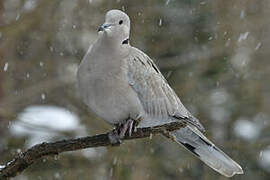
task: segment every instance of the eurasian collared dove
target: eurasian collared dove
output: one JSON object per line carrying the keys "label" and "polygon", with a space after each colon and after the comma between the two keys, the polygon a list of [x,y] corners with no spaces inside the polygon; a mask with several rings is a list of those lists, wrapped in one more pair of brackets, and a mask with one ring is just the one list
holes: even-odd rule
{"label": "eurasian collared dove", "polygon": [[184,147],[209,166],[218,172],[225,176],[230,177],[236,174],[243,174],[242,168],[234,161],[219,149],[201,133],[204,129],[200,123],[183,105],[174,91],[169,85],[153,61],[143,52],[129,44],[130,24],[130,20],[127,14],[119,10],[110,10],[106,15],[105,22],[99,29],[98,39],[89,49],[82,61],[79,67],[77,76],[78,76],[79,91],[85,103],[100,117],[110,124],[115,126],[119,129],[115,133],[119,138],[123,138],[127,130],[131,133],[133,125],[139,125],[136,127],[145,127],[154,126],[176,121],[186,121],[187,126],[172,133],[176,142]]}

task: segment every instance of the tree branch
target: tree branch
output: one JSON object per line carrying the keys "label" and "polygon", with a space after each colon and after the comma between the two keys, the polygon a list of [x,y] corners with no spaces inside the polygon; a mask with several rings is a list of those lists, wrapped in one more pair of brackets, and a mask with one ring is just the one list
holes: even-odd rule
{"label": "tree branch", "polygon": [[[39,159],[45,156],[54,155],[64,152],[94,147],[107,146],[112,145],[108,137],[109,132],[101,135],[89,136],[80,138],[64,140],[48,143],[44,142],[40,144],[34,146],[22,153],[19,153],[14,159],[9,162],[3,167],[0,166],[0,180],[7,179],[14,177],[30,166],[32,164]],[[175,122],[153,127],[142,128],[138,128],[136,132],[133,132],[131,136],[125,136],[124,140],[129,140],[133,139],[149,137],[153,134],[163,134],[168,137],[170,137],[168,132],[176,130],[181,128],[186,125],[184,121],[178,121],[180,122]]]}

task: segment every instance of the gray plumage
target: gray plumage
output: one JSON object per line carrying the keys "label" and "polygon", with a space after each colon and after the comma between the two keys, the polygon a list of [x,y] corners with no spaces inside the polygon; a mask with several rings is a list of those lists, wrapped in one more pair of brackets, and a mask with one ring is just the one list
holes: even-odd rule
{"label": "gray plumage", "polygon": [[187,122],[187,126],[177,131],[173,132],[176,142],[182,145],[209,166],[225,176],[230,177],[236,174],[242,174],[243,172],[240,166],[219,149],[200,132],[205,130],[200,123],[183,105],[174,91],[169,85],[152,60],[144,53],[138,49],[130,46],[128,42],[129,38],[130,24],[129,17],[123,12],[119,10],[111,10],[106,14],[105,23],[100,29],[99,35],[97,41],[91,46],[80,64],[78,71],[78,82],[81,95],[85,103],[100,117],[110,124],[115,125],[123,123],[129,119],[134,120],[141,119],[137,127],[146,127],[164,124],[175,121],[183,120]]}

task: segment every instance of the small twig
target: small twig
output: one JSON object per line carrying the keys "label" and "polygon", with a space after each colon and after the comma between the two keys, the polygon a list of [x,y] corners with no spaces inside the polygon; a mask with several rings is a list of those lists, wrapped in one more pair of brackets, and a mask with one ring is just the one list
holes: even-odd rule
{"label": "small twig", "polygon": [[[72,151],[88,148],[94,147],[107,146],[112,145],[109,140],[108,135],[110,133],[100,134],[101,135],[89,136],[80,138],[64,140],[48,143],[45,142],[34,146],[22,153],[19,153],[14,159],[9,162],[2,168],[0,166],[0,180],[7,179],[11,177],[14,177],[20,173],[27,168],[36,161],[42,157],[52,155],[56,155],[63,152]],[[137,132],[133,132],[131,136],[125,136],[124,140],[129,140],[133,139],[149,137],[153,134],[162,134],[166,131],[170,132],[181,128],[185,126],[184,120],[183,121],[175,122],[153,127],[143,128],[137,128]]]}

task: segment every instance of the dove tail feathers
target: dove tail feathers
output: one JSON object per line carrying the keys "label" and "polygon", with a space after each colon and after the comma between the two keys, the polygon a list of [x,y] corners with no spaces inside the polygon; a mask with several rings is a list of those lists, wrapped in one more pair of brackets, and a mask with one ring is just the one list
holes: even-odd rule
{"label": "dove tail feathers", "polygon": [[189,125],[184,128],[178,130],[172,133],[175,137],[173,138],[177,143],[182,145],[183,146],[210,167],[214,169],[214,170],[227,177],[231,177],[236,174],[243,174],[243,171],[240,165],[239,165],[227,155],[218,148],[209,140],[195,127],[191,125]]}

